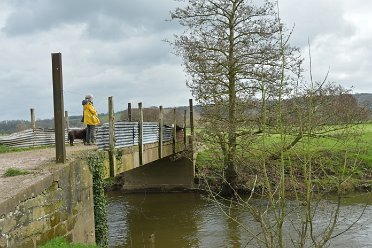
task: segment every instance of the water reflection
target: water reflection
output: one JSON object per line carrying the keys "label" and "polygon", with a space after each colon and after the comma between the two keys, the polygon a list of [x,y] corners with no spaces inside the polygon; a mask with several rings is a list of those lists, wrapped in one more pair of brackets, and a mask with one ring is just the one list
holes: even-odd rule
{"label": "water reflection", "polygon": [[109,217],[109,227],[110,233],[109,240],[110,246],[115,247],[199,247],[198,239],[196,234],[200,210],[205,208],[201,206],[207,202],[200,200],[200,195],[196,194],[136,194],[122,195],[115,193],[110,195],[108,212]]}
{"label": "water reflection", "polygon": [[[109,240],[110,247],[125,248],[134,247],[166,248],[199,247],[227,247],[231,248],[250,247],[256,247],[255,241],[250,238],[250,233],[259,233],[258,223],[254,222],[248,213],[240,209],[231,210],[231,214],[244,224],[242,226],[223,215],[218,206],[201,195],[196,193],[142,194],[123,194],[118,191],[108,194],[109,204],[108,208]],[[372,211],[372,205],[367,205],[364,216],[344,234],[332,240],[331,247],[372,247],[372,225],[371,221]],[[369,196],[365,195],[362,199],[352,198],[342,206],[339,222],[334,234],[340,233],[356,220],[362,211]],[[318,232],[322,231],[321,226],[328,224],[328,219],[331,215],[331,209],[335,206],[333,201],[322,201],[317,210],[318,217],[315,223],[318,227]],[[293,221],[285,224],[285,229],[290,235],[296,231]],[[294,219],[301,213],[290,212]],[[249,232],[244,228],[249,227]]]}

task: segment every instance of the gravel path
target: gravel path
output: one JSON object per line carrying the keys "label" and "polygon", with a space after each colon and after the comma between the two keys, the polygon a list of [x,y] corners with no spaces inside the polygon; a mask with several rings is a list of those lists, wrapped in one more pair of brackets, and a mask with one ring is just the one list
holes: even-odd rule
{"label": "gravel path", "polygon": [[[0,154],[0,181],[3,174],[7,169],[12,167],[15,168],[23,169],[32,171],[36,169],[42,165],[46,163],[55,161],[55,157],[56,153],[54,146],[53,148],[38,149],[27,151],[17,152],[13,152]],[[96,149],[96,146],[85,146],[82,144],[78,144],[73,146],[66,145],[66,157],[67,159],[75,153],[79,151],[85,150]]]}

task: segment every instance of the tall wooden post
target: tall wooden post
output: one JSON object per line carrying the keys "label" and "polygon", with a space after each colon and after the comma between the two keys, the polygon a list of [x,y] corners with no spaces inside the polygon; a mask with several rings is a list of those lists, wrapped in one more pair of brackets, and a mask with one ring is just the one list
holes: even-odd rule
{"label": "tall wooden post", "polygon": [[172,145],[173,153],[176,153],[176,144],[177,140],[176,135],[176,108],[174,108],[173,111],[173,126],[172,133],[173,134],[172,137],[173,135],[172,139],[173,137],[172,141]]}
{"label": "tall wooden post", "polygon": [[69,129],[69,120],[68,111],[65,111],[65,127],[68,132]]}
{"label": "tall wooden post", "polygon": [[32,108],[30,109],[31,119],[31,128],[34,129],[36,128],[35,119],[35,113],[34,108]]}
{"label": "tall wooden post", "polygon": [[56,148],[56,163],[65,163],[66,161],[65,139],[64,124],[64,111],[63,88],[62,65],[61,53],[52,53],[52,69],[53,89],[54,111],[55,136]]}
{"label": "tall wooden post", "polygon": [[115,135],[114,116],[114,109],[113,96],[109,96],[111,97],[108,97],[108,103],[109,123],[109,152],[110,172],[110,177],[115,177],[116,175],[116,162],[115,139]]}
{"label": "tall wooden post", "polygon": [[132,122],[132,112],[131,103],[128,103],[128,121],[131,122]]}
{"label": "tall wooden post", "polygon": [[191,133],[189,141],[190,150],[193,163],[193,169],[192,167],[193,172],[193,176],[195,179],[195,172],[196,156],[194,150],[194,142],[195,138],[194,127],[193,107],[193,100],[191,99],[189,99],[189,103],[190,125],[190,133]]}
{"label": "tall wooden post", "polygon": [[139,115],[139,135],[138,139],[139,145],[139,165],[143,165],[143,114],[142,103],[140,102],[138,103]]}
{"label": "tall wooden post", "polygon": [[185,109],[184,112],[184,118],[183,131],[183,135],[184,149],[187,149],[187,138],[186,134],[187,118],[187,109]]}
{"label": "tall wooden post", "polygon": [[158,150],[159,158],[160,160],[163,156],[163,129],[164,131],[163,124],[163,107],[161,106],[159,106],[159,143]]}
{"label": "tall wooden post", "polygon": [[191,99],[189,99],[190,116],[190,126],[191,136],[194,137],[194,124],[193,109],[193,100]]}

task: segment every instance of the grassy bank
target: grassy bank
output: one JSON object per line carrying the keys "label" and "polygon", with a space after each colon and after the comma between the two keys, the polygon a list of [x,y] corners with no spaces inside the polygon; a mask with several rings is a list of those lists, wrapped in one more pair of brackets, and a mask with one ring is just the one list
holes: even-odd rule
{"label": "grassy bank", "polygon": [[[289,191],[295,188],[300,191],[304,188],[305,174],[304,167],[311,163],[313,173],[312,178],[317,190],[324,191],[334,191],[339,186],[345,193],[357,190],[371,190],[372,184],[372,123],[366,123],[354,127],[346,132],[342,130],[332,132],[325,136],[314,138],[307,138],[298,143],[290,150],[283,154],[283,160],[279,159],[271,159],[267,155],[264,160],[262,154],[271,152],[277,147],[278,135],[272,135],[267,137],[265,147],[260,143],[243,144],[247,146],[239,149],[239,161],[237,161],[238,181],[238,188],[249,191],[254,187],[256,191],[260,190],[264,191],[265,186],[264,182],[263,163],[265,163],[271,183],[274,185],[281,180],[280,172],[282,163],[284,163],[286,182],[286,186]],[[208,179],[209,182],[218,187],[221,182],[221,176],[223,169],[223,163],[221,154],[218,149],[214,150],[207,144],[207,148],[199,153],[197,159],[197,174],[199,178]],[[286,139],[290,140],[294,137],[287,136]]]}
{"label": "grassy bank", "polygon": [[62,248],[98,248],[98,246],[94,245],[79,244],[69,243],[62,237],[58,237],[50,241],[44,245],[39,248],[53,248],[57,247]]}

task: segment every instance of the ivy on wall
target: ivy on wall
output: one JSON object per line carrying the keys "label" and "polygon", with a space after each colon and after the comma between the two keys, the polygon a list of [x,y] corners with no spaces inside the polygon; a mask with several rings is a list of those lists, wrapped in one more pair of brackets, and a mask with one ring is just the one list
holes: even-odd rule
{"label": "ivy on wall", "polygon": [[96,244],[101,247],[108,247],[108,235],[107,214],[106,210],[107,202],[104,191],[104,153],[95,151],[88,154],[87,158],[89,167],[93,177],[93,193],[95,224],[95,228]]}

